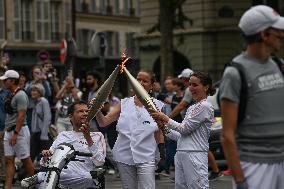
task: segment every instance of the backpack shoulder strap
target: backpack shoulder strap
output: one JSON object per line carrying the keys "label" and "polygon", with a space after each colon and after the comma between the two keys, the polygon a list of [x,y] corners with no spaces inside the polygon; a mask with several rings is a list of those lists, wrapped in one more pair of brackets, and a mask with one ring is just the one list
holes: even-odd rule
{"label": "backpack shoulder strap", "polygon": [[232,62],[230,66],[231,66],[235,67],[238,71],[240,75],[241,83],[240,96],[240,100],[238,114],[238,124],[242,122],[245,117],[247,103],[248,89],[247,85],[247,81],[244,68],[241,64],[234,62]]}
{"label": "backpack shoulder strap", "polygon": [[[235,62],[232,62],[226,66],[231,66],[235,68],[236,68],[239,73],[241,81],[240,98],[239,108],[238,113],[238,124],[242,122],[242,121],[245,117],[245,114],[247,102],[248,90],[247,85],[247,81],[244,68],[241,64]],[[217,102],[220,108],[221,108],[220,103],[220,91],[218,91],[217,96]]]}

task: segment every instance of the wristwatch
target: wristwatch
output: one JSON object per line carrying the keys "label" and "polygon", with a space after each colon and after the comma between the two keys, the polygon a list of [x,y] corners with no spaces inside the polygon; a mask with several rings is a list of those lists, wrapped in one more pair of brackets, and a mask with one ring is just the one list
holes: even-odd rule
{"label": "wristwatch", "polygon": [[249,188],[247,183],[246,180],[245,181],[238,183],[236,183],[236,189],[248,189]]}
{"label": "wristwatch", "polygon": [[19,133],[19,132],[15,130],[13,131],[17,136]]}

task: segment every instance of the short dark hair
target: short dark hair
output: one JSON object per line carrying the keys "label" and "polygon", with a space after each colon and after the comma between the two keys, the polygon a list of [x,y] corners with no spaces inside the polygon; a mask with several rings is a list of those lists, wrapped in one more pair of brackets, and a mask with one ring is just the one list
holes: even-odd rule
{"label": "short dark hair", "polygon": [[262,42],[262,39],[260,33],[255,34],[251,35],[245,35],[243,32],[242,35],[247,44],[250,44]]}
{"label": "short dark hair", "polygon": [[87,102],[86,102],[82,100],[78,101],[76,101],[73,103],[68,107],[68,112],[67,110],[68,115],[73,114],[75,110],[75,106],[78,105],[82,105],[83,104],[88,105]]}
{"label": "short dark hair", "polygon": [[47,60],[42,61],[42,65],[44,68],[44,65],[48,64],[52,64],[53,66],[53,62],[49,59],[45,59]]}
{"label": "short dark hair", "polygon": [[184,81],[183,83],[182,79],[178,78],[174,78],[172,81],[173,85],[176,85],[182,89],[180,90],[184,90],[185,88]]}
{"label": "short dark hair", "polygon": [[214,95],[216,91],[215,87],[213,87],[213,84],[212,79],[208,73],[200,71],[194,71],[192,75],[191,74],[191,78],[193,76],[199,78],[201,83],[202,83],[202,85],[206,86],[208,85],[209,87],[207,93],[207,95],[211,95],[210,96]]}
{"label": "short dark hair", "polygon": [[150,78],[151,78],[151,82],[152,84],[156,82],[156,77],[154,72],[150,70],[146,69],[143,69],[139,70],[138,74],[140,72],[144,72],[148,74],[149,74]]}
{"label": "short dark hair", "polygon": [[100,87],[102,80],[101,74],[99,72],[95,71],[90,71],[88,72],[87,72],[86,76],[90,76],[88,75],[92,76],[92,77],[97,79],[97,82]]}

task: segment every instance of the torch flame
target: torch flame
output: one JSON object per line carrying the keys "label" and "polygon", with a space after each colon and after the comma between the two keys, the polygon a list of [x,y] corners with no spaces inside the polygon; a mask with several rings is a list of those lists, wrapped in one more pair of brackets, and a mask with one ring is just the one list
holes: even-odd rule
{"label": "torch flame", "polygon": [[120,73],[123,73],[124,71],[125,66],[126,62],[132,57],[127,57],[125,51],[125,49],[123,53],[122,51],[121,60],[122,62],[120,66]]}

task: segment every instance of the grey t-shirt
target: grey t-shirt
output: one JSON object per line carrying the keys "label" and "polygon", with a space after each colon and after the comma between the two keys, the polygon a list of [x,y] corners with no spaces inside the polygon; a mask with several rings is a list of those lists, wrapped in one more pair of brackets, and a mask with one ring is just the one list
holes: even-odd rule
{"label": "grey t-shirt", "polygon": [[191,91],[190,93],[188,86],[185,90],[183,99],[182,100],[187,102],[189,105],[192,101],[192,96]]}
{"label": "grey t-shirt", "polygon": [[[11,106],[14,110],[15,111],[11,114],[7,114],[6,116],[5,123],[5,127],[8,128],[9,128],[16,125],[16,123],[18,116],[18,112],[19,110],[23,110],[26,111],[28,106],[28,97],[24,91],[23,90],[19,90],[12,99],[11,102]],[[24,122],[24,126],[26,123],[26,119]]]}
{"label": "grey t-shirt", "polygon": [[[246,161],[260,163],[267,163],[284,162],[284,97],[284,81],[283,76],[276,64],[270,59],[262,61],[249,57],[244,54],[235,57],[233,61],[240,64],[244,67],[248,90],[247,95],[247,101],[246,105],[245,116],[241,123],[238,125],[236,133],[236,138],[241,160]],[[219,90],[220,90],[220,99],[226,98],[239,104],[240,100],[240,96],[241,80],[240,75],[237,69],[229,66],[225,70]]]}

